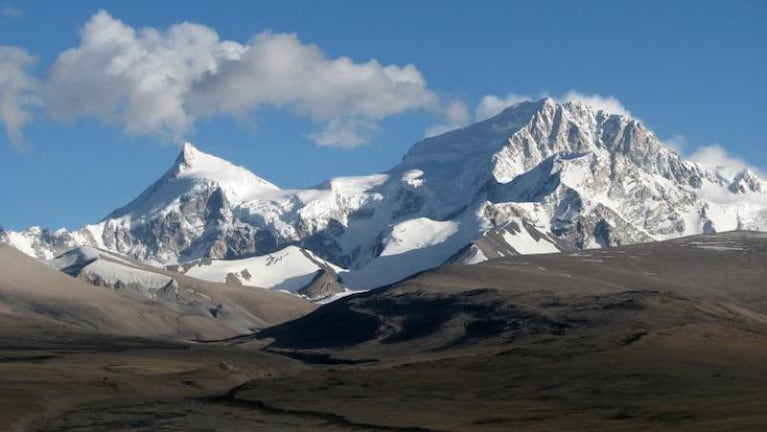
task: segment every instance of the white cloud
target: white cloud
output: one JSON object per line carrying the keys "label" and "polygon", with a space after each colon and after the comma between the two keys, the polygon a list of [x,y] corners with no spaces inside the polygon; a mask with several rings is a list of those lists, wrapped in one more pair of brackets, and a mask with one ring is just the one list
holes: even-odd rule
{"label": "white cloud", "polygon": [[[519,103],[536,99],[531,96],[509,93],[503,97],[491,94],[485,95],[475,107],[473,121],[482,121],[495,116],[507,108]],[[586,94],[575,91],[570,91],[560,98],[551,98],[559,102],[578,102],[609,113],[633,117],[631,113],[625,108],[617,98],[611,96],[605,97],[598,94]],[[469,110],[465,108],[466,117],[461,124],[450,121],[432,126],[426,129],[425,136],[435,136],[468,124],[472,121]],[[546,93],[541,93],[538,98],[551,97]],[[446,118],[451,118],[446,112]],[[465,103],[460,102],[465,107]]]}
{"label": "white cloud", "polygon": [[[81,117],[93,117],[122,128],[127,134],[151,134],[174,140],[185,138],[200,118],[219,115],[233,116],[245,123],[254,111],[264,107],[282,108],[321,124],[324,130],[307,135],[319,145],[352,148],[368,142],[374,135],[381,119],[412,110],[423,109],[441,113],[444,121],[427,129],[427,136],[443,133],[495,115],[510,106],[531,98],[511,93],[504,97],[485,95],[472,113],[464,101],[441,101],[414,65],[382,65],[375,60],[356,62],[347,57],[329,58],[318,46],[304,43],[294,34],[261,32],[245,43],[222,40],[213,29],[196,23],[183,23],[164,29],[146,28],[136,29],[114,18],[105,11],[99,11],[81,28],[79,45],[60,54],[52,66],[48,77],[41,86],[40,94],[49,116],[69,122]],[[29,105],[37,82],[24,72],[34,60],[22,50],[10,55],[8,50],[1,59],[2,122],[15,145],[20,145],[22,128],[30,119]],[[632,115],[616,98],[570,91],[560,100],[581,102],[612,113]]]}
{"label": "white cloud", "polygon": [[380,119],[414,109],[436,109],[440,103],[415,66],[382,65],[374,60],[359,64],[346,57],[330,59],[315,45],[304,44],[293,34],[262,32],[245,44],[221,40],[215,31],[203,25],[184,23],[162,30],[151,28],[135,29],[112,17],[106,11],[100,11],[82,28],[80,45],[61,54],[53,66],[46,89],[50,113],[59,119],[72,120],[80,116],[92,116],[120,126],[129,134],[155,134],[176,140],[191,130],[196,121],[205,116],[228,115],[244,118],[252,111],[265,106],[282,107],[328,126],[324,132],[312,135],[318,144],[350,147],[367,142]]}
{"label": "white cloud", "polygon": [[447,105],[445,110],[445,114],[447,119],[451,124],[462,125],[468,124],[471,120],[471,115],[465,102],[461,101],[454,101]]}
{"label": "white cloud", "polygon": [[[518,103],[546,97],[550,96],[546,93],[542,93],[536,98],[525,95],[521,95],[513,93],[509,93],[504,97],[490,94],[483,97],[475,109],[475,117],[477,121],[485,120],[498,114],[507,108]],[[561,97],[552,99],[562,102],[578,102],[609,113],[622,115],[633,117],[629,110],[625,108],[617,98],[610,96],[605,97],[598,94],[587,94],[572,90]]]}
{"label": "white cloud", "polygon": [[612,96],[602,96],[598,94],[586,94],[575,91],[568,91],[561,100],[568,102],[579,102],[589,106],[595,109],[604,111],[608,113],[621,115],[630,117],[634,117],[629,110],[625,108],[621,102],[616,98]]}
{"label": "white cloud", "polygon": [[246,46],[241,56],[221,63],[219,72],[203,77],[192,90],[191,99],[193,110],[202,114],[213,112],[239,113],[264,104],[289,107],[298,113],[316,120],[327,120],[346,117],[363,116],[370,119],[379,119],[414,108],[436,107],[438,99],[427,87],[425,81],[415,66],[383,66],[374,60],[364,63],[355,63],[347,57],[328,59],[317,46],[304,44],[293,34],[277,34],[266,32],[258,35]]}
{"label": "white cloud", "polygon": [[36,94],[38,82],[26,72],[36,61],[34,57],[22,49],[6,46],[0,46],[0,120],[13,147],[19,150],[23,149],[24,143],[22,129],[31,119],[30,108],[38,103]]}
{"label": "white cloud", "polygon": [[370,119],[360,118],[331,119],[323,131],[309,135],[314,142],[321,146],[351,149],[367,143],[373,136],[378,128],[378,123]]}
{"label": "white cloud", "polygon": [[711,167],[719,169],[722,174],[728,177],[732,177],[740,171],[744,169],[748,169],[759,174],[760,171],[741,158],[729,154],[727,150],[718,144],[700,147],[687,157],[691,160]]}
{"label": "white cloud", "polygon": [[447,104],[444,108],[442,113],[446,122],[433,125],[427,128],[424,134],[427,137],[436,136],[468,125],[473,119],[465,102],[459,100],[455,100]]}
{"label": "white cloud", "polygon": [[687,138],[683,135],[678,134],[662,140],[664,144],[674,150],[679,154],[683,154],[688,144]]}
{"label": "white cloud", "polygon": [[427,127],[424,133],[424,137],[427,138],[437,136],[457,129],[461,126],[457,126],[450,124],[440,123]]}
{"label": "white cloud", "polygon": [[475,116],[477,121],[488,119],[498,114],[507,108],[518,103],[533,100],[529,96],[519,95],[512,93],[510,93],[504,97],[499,97],[495,95],[485,95],[475,109]]}
{"label": "white cloud", "polygon": [[79,116],[94,116],[104,121],[121,125],[126,132],[132,134],[152,133],[179,140],[191,127],[195,120],[186,110],[185,99],[194,81],[199,79],[206,73],[213,73],[222,60],[239,55],[243,48],[237,44],[222,42],[214,31],[204,26],[187,23],[176,25],[163,32],[150,28],[136,30],[113,18],[106,12],[100,11],[81,29],[81,42],[79,46],[61,53],[53,66],[46,87],[46,96],[51,114],[56,118],[71,120]]}

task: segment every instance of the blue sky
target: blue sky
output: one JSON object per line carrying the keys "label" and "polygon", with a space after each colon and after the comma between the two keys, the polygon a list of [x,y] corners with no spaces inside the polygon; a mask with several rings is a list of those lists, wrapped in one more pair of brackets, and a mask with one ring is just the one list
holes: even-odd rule
{"label": "blue sky", "polygon": [[[629,111],[686,154],[735,164],[739,158],[764,171],[767,161],[762,130],[767,122],[767,1],[560,1],[538,2],[504,1],[269,2],[229,1],[218,4],[207,1],[70,1],[56,9],[47,1],[0,1],[0,119],[6,131],[0,137],[0,225],[18,230],[33,225],[74,228],[97,220],[134,197],[170,166],[183,140],[240,164],[284,188],[310,186],[332,176],[373,173],[391,168],[426,131],[463,125],[522,96],[584,97],[601,94],[598,102]],[[117,68],[119,77],[107,76],[105,63]]]}

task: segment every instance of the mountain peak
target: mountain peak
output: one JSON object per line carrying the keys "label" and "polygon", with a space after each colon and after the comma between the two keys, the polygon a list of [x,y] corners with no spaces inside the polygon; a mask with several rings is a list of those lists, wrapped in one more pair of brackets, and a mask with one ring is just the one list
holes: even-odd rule
{"label": "mountain peak", "polygon": [[531,108],[539,112],[548,112],[552,113],[560,110],[576,116],[582,116],[588,113],[595,115],[602,115],[606,117],[611,117],[615,116],[629,122],[641,124],[641,121],[635,117],[618,103],[608,99],[603,101],[597,100],[590,100],[587,98],[571,98],[558,100],[548,96],[537,100],[524,101],[508,107],[505,111],[513,110],[517,110],[524,105],[528,106],[527,111]]}
{"label": "mountain peak", "polygon": [[535,103],[540,105],[543,106],[547,106],[547,105],[551,106],[555,106],[558,104],[557,100],[551,97],[547,96],[536,101]]}
{"label": "mountain peak", "polygon": [[280,190],[277,186],[257,176],[247,169],[216,156],[203,152],[187,141],[183,146],[174,166],[171,170],[172,176],[177,179],[185,179],[197,182],[214,183],[228,191],[233,193],[233,197],[239,197],[243,198],[247,195],[272,190]]}
{"label": "mountain peak", "polygon": [[182,146],[181,151],[178,157],[178,161],[179,165],[183,165],[191,167],[200,152],[193,144],[189,142],[185,142]]}
{"label": "mountain peak", "polygon": [[[231,165],[229,162],[209,154],[203,152],[189,142],[185,142],[183,145],[174,165],[173,170],[176,175],[197,169],[204,169],[206,165],[221,165],[222,162]],[[218,168],[223,168],[222,165]]]}
{"label": "mountain peak", "polygon": [[201,193],[205,195],[220,189],[226,199],[235,202],[241,202],[269,192],[280,190],[277,186],[255,175],[247,169],[202,151],[187,141],[183,146],[173,166],[158,180],[127,205],[112,212],[106,219],[149,213],[163,212],[178,204],[173,204],[182,196]]}
{"label": "mountain peak", "polygon": [[187,141],[182,147],[181,151],[173,167],[170,172],[173,178],[185,178],[193,180],[206,181],[232,186],[236,189],[239,184],[257,185],[264,189],[279,189],[275,185],[257,176],[245,168],[213,155],[203,152]]}

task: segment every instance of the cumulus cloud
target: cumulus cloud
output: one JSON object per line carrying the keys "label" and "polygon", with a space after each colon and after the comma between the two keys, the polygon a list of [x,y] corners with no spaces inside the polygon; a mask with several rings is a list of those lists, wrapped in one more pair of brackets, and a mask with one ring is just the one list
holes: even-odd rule
{"label": "cumulus cloud", "polygon": [[736,156],[732,155],[724,148],[720,145],[714,144],[712,145],[699,147],[697,150],[688,156],[690,160],[712,167],[716,168],[722,172],[725,176],[733,176],[738,172],[744,169],[748,169],[759,174],[761,172],[744,160]]}
{"label": "cumulus cloud", "polygon": [[487,95],[482,98],[475,110],[475,117],[477,121],[488,119],[498,114],[507,108],[521,102],[532,100],[529,96],[519,95],[513,93],[509,93],[505,97],[501,97],[494,95]]}
{"label": "cumulus cloud", "polygon": [[326,125],[324,131],[310,135],[319,145],[353,147],[368,142],[380,119],[414,109],[437,109],[439,101],[415,66],[382,65],[374,60],[359,64],[346,57],[328,58],[317,46],[303,43],[295,34],[261,32],[245,44],[222,40],[214,30],[200,24],[184,23],[162,30],[151,28],[135,29],[114,18],[103,10],[94,15],[81,31],[81,45],[61,54],[53,65],[46,89],[50,113],[59,119],[72,120],[80,116],[92,116],[122,127],[128,134],[153,134],[179,140],[202,116],[229,115],[245,118],[248,113],[265,106],[281,107]]}
{"label": "cumulus cloud", "polygon": [[129,134],[151,133],[177,139],[193,125],[194,119],[187,110],[185,100],[194,82],[207,73],[215,72],[219,63],[227,58],[238,56],[243,48],[237,44],[222,42],[214,31],[204,26],[187,23],[176,25],[163,32],[150,28],[136,30],[112,17],[106,12],[100,11],[81,29],[81,42],[79,46],[61,53],[52,68],[46,87],[46,97],[50,113],[58,119],[71,120],[79,116],[94,116],[106,122],[120,125]]}
{"label": "cumulus cloud", "polygon": [[254,37],[238,57],[222,63],[217,73],[207,75],[197,82],[192,90],[191,100],[194,111],[201,113],[217,112],[238,113],[262,104],[291,107],[296,112],[316,120],[327,120],[346,117],[363,116],[369,119],[380,119],[409,109],[436,106],[437,98],[427,87],[425,81],[415,66],[383,66],[374,60],[364,63],[354,63],[351,59],[344,57],[329,60],[317,46],[304,44],[293,34],[277,34],[266,32]]}
{"label": "cumulus cloud", "polygon": [[0,46],[0,120],[13,147],[19,150],[23,149],[24,143],[22,129],[31,119],[30,108],[38,103],[36,92],[39,84],[27,71],[36,61],[32,55],[22,49],[6,46]]}
{"label": "cumulus cloud", "polygon": [[[384,65],[374,60],[359,63],[347,57],[330,58],[317,46],[303,42],[295,34],[262,32],[244,43],[222,40],[215,30],[200,24],[182,23],[165,29],[135,28],[113,17],[107,11],[99,11],[81,28],[79,45],[61,53],[54,62],[44,83],[40,85],[25,72],[34,59],[23,51],[5,51],[0,61],[1,120],[15,145],[20,145],[22,128],[30,119],[29,107],[33,91],[37,89],[48,114],[55,119],[71,121],[81,117],[92,117],[119,127],[127,134],[152,134],[171,140],[182,140],[201,118],[220,115],[233,116],[242,121],[253,118],[250,114],[264,107],[283,108],[317,123],[319,130],[307,136],[319,145],[352,148],[370,141],[384,118],[417,109],[440,113],[443,121],[427,129],[426,136],[432,136],[492,117],[512,105],[531,98],[512,93],[505,96],[485,95],[472,112],[463,100],[441,100],[428,86],[420,71],[413,65]],[[612,113],[632,115],[615,97],[569,91],[560,101],[578,101]]]}

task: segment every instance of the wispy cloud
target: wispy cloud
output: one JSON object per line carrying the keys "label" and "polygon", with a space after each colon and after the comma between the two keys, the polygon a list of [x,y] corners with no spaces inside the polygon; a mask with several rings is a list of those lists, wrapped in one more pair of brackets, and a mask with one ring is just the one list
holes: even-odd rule
{"label": "wispy cloud", "polygon": [[688,143],[687,138],[683,135],[678,134],[662,140],[663,143],[680,154],[684,154],[686,150]]}
{"label": "wispy cloud", "polygon": [[20,9],[9,3],[0,3],[0,16],[13,19],[22,17],[24,12]]}
{"label": "wispy cloud", "polygon": [[439,135],[465,126],[472,122],[472,116],[465,102],[459,100],[455,100],[446,104],[442,113],[445,121],[428,127],[425,132],[425,136],[428,137]]}
{"label": "wispy cloud", "polygon": [[616,114],[635,118],[629,110],[614,96],[603,96],[599,94],[588,94],[575,91],[569,91],[560,99],[567,102],[578,102],[596,109],[612,114]]}
{"label": "wispy cloud", "polygon": [[[542,93],[536,98],[514,93],[509,93],[504,96],[489,94],[484,96],[474,109],[474,115],[472,120],[468,108],[465,108],[466,118],[461,122],[449,121],[434,125],[426,129],[425,136],[432,136],[447,132],[454,129],[465,126],[473,121],[480,121],[488,119],[497,115],[507,108],[519,103],[552,96],[546,93]],[[560,102],[577,102],[608,113],[622,115],[637,118],[615,97],[596,94],[589,94],[571,90],[563,96],[554,99]],[[466,103],[454,100],[453,104],[460,104],[465,107]],[[448,121],[450,116],[446,110],[444,116]]]}
{"label": "wispy cloud", "polygon": [[482,98],[475,110],[475,117],[477,121],[488,119],[498,114],[507,108],[521,102],[532,100],[529,96],[520,95],[512,93],[508,93],[505,97],[501,97],[494,95],[487,95]]}
{"label": "wispy cloud", "polygon": [[324,130],[308,135],[312,140],[320,146],[329,147],[334,147],[346,149],[352,149],[369,142],[376,132],[378,128],[377,122],[366,118],[342,118],[331,120]]}
{"label": "wispy cloud", "polygon": [[510,93],[504,97],[500,97],[496,95],[487,95],[482,98],[476,109],[476,116],[477,120],[482,120],[496,115],[505,109],[520,102],[529,101],[546,97],[551,97],[560,102],[577,102],[608,113],[634,117],[630,111],[614,96],[605,96],[595,93],[592,94],[571,90],[560,97],[553,97],[546,93],[541,93],[536,99],[529,96]]}
{"label": "wispy cloud", "polygon": [[687,157],[691,160],[717,169],[725,176],[730,177],[734,175],[738,172],[744,169],[748,169],[762,176],[761,171],[740,157],[730,154],[725,148],[718,144],[711,144],[713,145],[703,146],[698,148]]}
{"label": "wispy cloud", "polygon": [[11,145],[17,150],[22,150],[25,146],[22,130],[26,124],[30,122],[32,117],[31,108],[39,102],[37,94],[38,82],[28,73],[28,69],[36,62],[35,57],[23,50],[14,47],[0,46],[0,121],[3,125]]}

